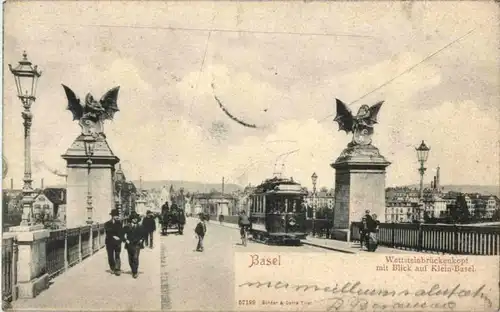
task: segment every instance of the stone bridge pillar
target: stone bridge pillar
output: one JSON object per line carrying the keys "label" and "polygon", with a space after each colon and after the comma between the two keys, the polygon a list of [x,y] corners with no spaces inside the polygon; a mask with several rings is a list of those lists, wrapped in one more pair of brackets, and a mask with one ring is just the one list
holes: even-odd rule
{"label": "stone bridge pillar", "polygon": [[14,286],[17,293],[18,298],[35,298],[39,293],[48,288],[49,284],[49,276],[47,273],[47,263],[46,246],[47,240],[50,235],[50,230],[40,230],[36,231],[17,232],[10,235],[16,236],[18,247],[17,272],[17,284]]}
{"label": "stone bridge pillar", "polygon": [[96,139],[93,152],[90,158],[91,161],[90,170],[87,162],[89,158],[86,149],[86,140],[87,136],[83,134],[77,137],[65,154],[61,156],[67,163],[67,194],[66,217],[66,228],[73,228],[85,225],[88,218],[87,202],[88,188],[89,182],[91,191],[93,208],[92,215],[92,221],[102,223],[109,219],[110,210],[115,208],[113,178],[115,169],[115,165],[119,162],[119,158],[114,155],[109,146],[104,135],[101,133]]}
{"label": "stone bridge pillar", "polygon": [[335,239],[350,241],[350,223],[360,221],[366,210],[370,210],[370,214],[376,214],[379,220],[385,220],[385,179],[386,169],[390,164],[379,152],[377,148],[372,145],[354,145],[350,144],[341,154],[331,166],[335,169],[335,197],[334,220],[334,232],[333,234]]}
{"label": "stone bridge pillar", "polygon": [[225,216],[229,215],[229,201],[222,199],[217,202],[217,216],[219,216],[221,214]]}

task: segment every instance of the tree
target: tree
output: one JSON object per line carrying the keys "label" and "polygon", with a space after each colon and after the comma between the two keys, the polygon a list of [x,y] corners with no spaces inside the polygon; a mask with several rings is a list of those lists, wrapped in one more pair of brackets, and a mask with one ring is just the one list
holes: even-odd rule
{"label": "tree", "polygon": [[328,192],[328,188],[323,186],[323,187],[320,188],[320,192],[328,193],[326,192]]}
{"label": "tree", "polygon": [[8,214],[8,204],[10,200],[10,199],[6,192],[2,192],[2,212],[4,221]]}
{"label": "tree", "polygon": [[500,208],[497,208],[493,213],[492,220],[495,221],[500,221]]}
{"label": "tree", "polygon": [[430,223],[431,219],[431,217],[428,211],[425,211],[424,214],[423,219],[424,217],[424,223]]}
{"label": "tree", "polygon": [[474,217],[476,220],[480,220],[484,218],[486,214],[486,202],[482,200],[478,200],[475,205],[474,216]]}
{"label": "tree", "polygon": [[452,209],[451,214],[453,221],[459,223],[463,223],[469,221],[470,217],[469,209],[468,208],[466,199],[464,194],[458,194],[456,199],[456,203],[453,210]]}

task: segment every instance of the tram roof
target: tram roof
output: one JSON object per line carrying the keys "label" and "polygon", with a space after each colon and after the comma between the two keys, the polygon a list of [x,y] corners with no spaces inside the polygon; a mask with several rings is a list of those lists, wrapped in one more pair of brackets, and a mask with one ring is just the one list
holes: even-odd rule
{"label": "tram roof", "polygon": [[255,193],[263,193],[284,194],[298,194],[305,193],[300,183],[293,181],[293,179],[287,179],[275,177],[264,181],[255,189]]}

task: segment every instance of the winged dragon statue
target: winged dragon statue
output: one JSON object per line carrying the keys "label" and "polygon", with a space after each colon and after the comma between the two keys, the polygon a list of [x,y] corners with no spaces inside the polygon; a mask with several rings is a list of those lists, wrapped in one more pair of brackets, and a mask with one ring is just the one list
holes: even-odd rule
{"label": "winged dragon statue", "polygon": [[119,86],[112,89],[106,92],[99,101],[96,101],[93,96],[89,93],[85,96],[85,102],[82,104],[80,100],[71,89],[63,84],[64,89],[68,100],[68,105],[67,109],[71,111],[73,115],[73,120],[79,120],[79,123],[82,128],[82,134],[96,137],[100,134],[103,134],[103,124],[104,120],[112,120],[116,112],[119,111],[117,104],[117,99],[119,90]]}
{"label": "winged dragon statue", "polygon": [[353,138],[352,145],[370,145],[372,141],[373,129],[374,125],[377,123],[377,115],[384,101],[380,101],[372,106],[362,105],[358,111],[357,115],[353,115],[351,111],[347,106],[347,105],[338,99],[336,99],[337,110],[337,114],[334,120],[339,124],[339,131],[344,130],[347,134],[351,132],[353,133]]}

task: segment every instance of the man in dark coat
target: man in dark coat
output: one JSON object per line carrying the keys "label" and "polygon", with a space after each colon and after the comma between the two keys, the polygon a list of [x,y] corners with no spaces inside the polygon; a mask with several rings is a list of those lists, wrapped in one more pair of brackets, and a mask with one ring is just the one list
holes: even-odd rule
{"label": "man in dark coat", "polygon": [[117,209],[113,209],[110,214],[111,216],[111,220],[107,221],[104,225],[106,235],[105,239],[105,243],[107,252],[108,259],[108,263],[112,274],[120,275],[121,260],[120,259],[121,247],[123,236],[123,230],[122,223],[119,218],[119,214]]}
{"label": "man in dark coat", "polygon": [[154,217],[151,211],[149,210],[148,209],[147,214],[142,223],[143,226],[146,233],[145,244],[145,245],[150,247],[152,250],[153,246],[153,239],[154,233],[156,230],[156,222]]}
{"label": "man in dark coat", "polygon": [[186,221],[186,219],[185,212],[179,209],[178,216],[179,230],[179,234],[183,235],[183,231]]}
{"label": "man in dark coat", "polygon": [[166,213],[169,209],[169,205],[167,200],[162,206],[161,211],[162,215]]}
{"label": "man in dark coat", "polygon": [[175,202],[173,203],[172,204],[170,208],[172,211],[175,211],[179,209],[176,203]]}
{"label": "man in dark coat", "polygon": [[124,233],[125,247],[128,253],[128,258],[132,273],[133,278],[137,278],[138,274],[139,260],[140,250],[144,248],[145,231],[143,225],[139,224],[140,216],[134,211],[129,215],[129,220],[130,224],[124,229]]}
{"label": "man in dark coat", "polygon": [[367,227],[367,232],[370,233],[376,232],[376,227],[377,229],[379,222],[372,216],[376,216],[375,214],[371,215],[369,210],[366,210],[365,215]]}
{"label": "man in dark coat", "polygon": [[196,251],[203,252],[204,250],[203,241],[206,234],[206,225],[204,221],[204,214],[200,213],[199,216],[200,221],[199,222],[195,228],[195,232],[197,236],[198,240],[198,245],[197,243]]}

